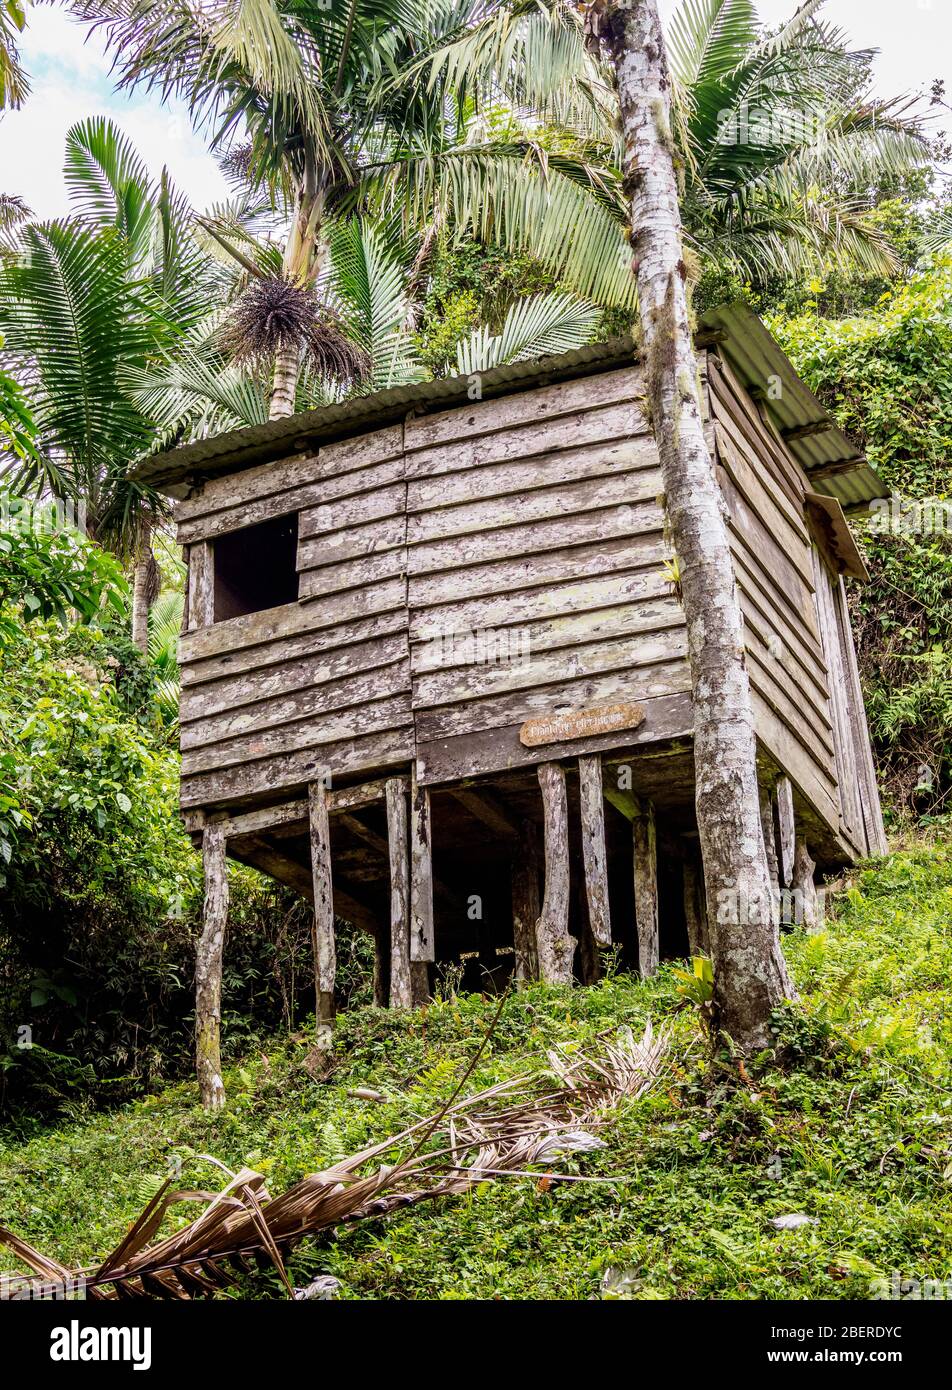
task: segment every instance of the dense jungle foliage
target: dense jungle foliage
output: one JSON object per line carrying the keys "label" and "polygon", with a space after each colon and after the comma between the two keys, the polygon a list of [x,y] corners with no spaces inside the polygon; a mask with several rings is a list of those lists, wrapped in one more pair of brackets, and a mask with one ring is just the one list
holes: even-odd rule
{"label": "dense jungle foliage", "polygon": [[[267,418],[275,346],[261,327],[287,312],[302,349],[293,402],[301,409],[357,391],[557,352],[631,327],[631,280],[611,85],[586,44],[581,8],[548,0],[510,15],[506,2],[401,7],[386,73],[378,40],[386,5],[359,0],[336,86],[311,66],[336,39],[328,8],[275,0],[271,13],[283,59],[262,66],[236,20],[214,63],[189,29],[198,12],[143,6],[108,12],[119,75],[176,92],[224,130],[218,149],[235,197],[197,214],[163,171],[156,178],[114,123],[97,117],[76,123],[65,139],[69,212],[54,223],[37,222],[19,196],[0,191],[0,463],[9,493],[55,495],[86,511],[90,537],[24,523],[15,498],[0,498],[0,1111],[14,1121],[154,1089],[190,1069],[193,948],[200,913],[201,864],[177,817],[176,648],[182,571],[167,532],[165,503],[129,478],[129,464],[149,449]],[[768,37],[747,0],[686,7],[671,28],[671,58],[680,86],[687,266],[697,311],[740,295],[765,317],[796,365],[897,495],[887,512],[852,518],[874,579],[853,594],[862,667],[890,827],[948,830],[952,776],[952,410],[952,263],[948,251],[947,141],[899,104],[870,97],[871,58],[806,8]],[[224,986],[226,1046],[235,1054],[277,1031],[292,1036],[312,1006],[308,910],[249,869],[235,868]],[[360,934],[341,933],[338,976],[345,1002],[368,999],[370,947]],[[287,289],[288,209],[306,193],[321,232]],[[770,139],[745,143],[729,137],[755,96],[773,120]],[[324,206],[308,181],[309,158],[334,148],[334,194]],[[130,641],[132,576],[151,600],[147,644]],[[385,172],[364,169],[360,140],[380,150]],[[401,61],[421,46],[412,24],[424,26],[428,64]],[[27,97],[23,73],[5,94]],[[348,159],[367,177],[351,187]]]}

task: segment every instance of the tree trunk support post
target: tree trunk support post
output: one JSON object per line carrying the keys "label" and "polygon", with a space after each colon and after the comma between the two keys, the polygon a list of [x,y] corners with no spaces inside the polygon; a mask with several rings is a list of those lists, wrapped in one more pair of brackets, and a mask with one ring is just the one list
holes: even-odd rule
{"label": "tree trunk support post", "polygon": [[610,948],[612,940],[609,901],[603,787],[601,758],[597,754],[578,758],[581,828],[589,925],[597,948]]}
{"label": "tree trunk support post", "polygon": [[[746,663],[743,624],[734,576],[726,502],[720,490],[707,437],[692,332],[673,131],[672,86],[657,0],[622,0],[605,15],[597,7],[591,11],[593,34],[606,49],[614,68],[624,149],[624,186],[630,202],[630,236],[637,287],[648,406],[660,458],[666,529],[677,565],[686,624],[694,728],[695,804],[706,886],[707,909],[714,947],[714,1026],[728,1034],[743,1054],[757,1051],[770,1041],[770,1014],[776,1006],[795,995],[769,910],[770,887],[760,820],[754,709]],[[732,892],[736,910],[723,916],[724,892]],[[745,904],[758,904],[757,914],[746,911]]]}
{"label": "tree trunk support post", "polygon": [[656,828],[655,808],[652,801],[639,799],[632,826],[635,920],[638,944],[639,970],[643,979],[656,974],[659,962],[659,941]]}
{"label": "tree trunk support post", "polygon": [[572,983],[575,942],[569,933],[570,882],[567,801],[564,769],[558,763],[549,762],[538,765],[538,775],[543,801],[544,845],[544,892],[541,912],[536,924],[536,940],[540,979],[547,983]]}
{"label": "tree trunk support post", "polygon": [[225,1103],[225,1092],[221,1072],[221,998],[223,953],[227,925],[228,893],[224,827],[213,823],[204,827],[202,843],[204,882],[203,928],[197,949],[195,972],[196,996],[196,1067],[202,1103],[205,1110],[219,1110]]}
{"label": "tree trunk support post", "polygon": [[390,1007],[396,1009],[410,1008],[413,1003],[410,948],[410,886],[407,802],[408,783],[405,777],[389,778],[386,784],[386,800],[389,847],[391,898]]}
{"label": "tree trunk support post", "polygon": [[532,821],[527,820],[520,825],[518,842],[514,848],[511,872],[511,888],[514,953],[515,957],[514,974],[517,982],[526,982],[540,978],[536,939],[536,924],[540,916],[539,867],[536,827]]}
{"label": "tree trunk support post", "polygon": [[327,1051],[332,1047],[335,1008],[336,948],[328,806],[326,789],[323,782],[310,783],[308,790],[310,843],[314,913],[312,942],[315,966],[316,1000],[316,1046]]}
{"label": "tree trunk support post", "polygon": [[806,842],[798,837],[795,848],[793,874],[793,884],[795,908],[795,922],[809,931],[814,930],[820,925],[819,916],[819,897],[814,878],[816,866]]}
{"label": "tree trunk support post", "polygon": [[790,888],[793,884],[796,837],[795,817],[792,786],[788,777],[782,775],[778,780],[775,793],[778,825],[777,856],[781,888]]}
{"label": "tree trunk support post", "polygon": [[412,1001],[415,1006],[423,1005],[429,997],[429,980],[428,963],[435,960],[434,904],[432,852],[432,821],[429,788],[419,785],[415,763],[411,780],[410,832],[410,941],[409,945]]}

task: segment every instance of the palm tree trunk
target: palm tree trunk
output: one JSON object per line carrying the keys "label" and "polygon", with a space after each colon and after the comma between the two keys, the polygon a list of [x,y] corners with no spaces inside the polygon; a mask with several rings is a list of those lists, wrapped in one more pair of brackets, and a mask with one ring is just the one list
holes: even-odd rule
{"label": "palm tree trunk", "polygon": [[698,372],[690,325],[671,123],[670,82],[656,0],[616,0],[599,13],[600,36],[614,64],[625,147],[625,187],[631,203],[632,243],[638,286],[649,405],[659,450],[670,535],[677,556],[687,623],[695,734],[696,802],[714,966],[716,1023],[747,1054],[767,1044],[770,1012],[793,992],[782,954],[774,915],[760,813],[753,711],[723,503],[704,436],[698,397]]}
{"label": "palm tree trunk", "polygon": [[148,652],[148,625],[150,605],[150,590],[152,586],[152,568],[154,563],[151,550],[151,521],[145,520],[141,523],[133,580],[131,634],[131,641],[144,656]]}
{"label": "palm tree trunk", "polygon": [[269,409],[269,419],[273,420],[290,416],[294,413],[297,384],[300,371],[300,346],[296,343],[287,346],[275,355],[272,390]]}
{"label": "palm tree trunk", "polygon": [[[282,263],[282,275],[288,282],[305,289],[313,289],[320,269],[319,245],[327,185],[330,178],[329,171],[320,167],[310,152],[306,158],[303,172],[297,193],[295,215],[292,220]],[[300,343],[286,346],[275,355],[271,396],[269,408],[269,420],[284,418],[294,413],[297,384],[301,368],[301,347]]]}

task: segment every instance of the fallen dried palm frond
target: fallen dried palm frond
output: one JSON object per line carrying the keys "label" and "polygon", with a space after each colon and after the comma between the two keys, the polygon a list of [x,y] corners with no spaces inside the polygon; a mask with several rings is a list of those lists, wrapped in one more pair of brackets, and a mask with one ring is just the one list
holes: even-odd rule
{"label": "fallen dried palm frond", "polygon": [[[590,1050],[548,1052],[549,1067],[498,1083],[467,1098],[458,1093],[482,1052],[484,1042],[449,1102],[433,1115],[323,1171],[309,1175],[279,1196],[269,1197],[262,1174],[244,1167],[218,1195],[200,1191],[170,1191],[170,1181],[153,1197],[120,1244],[97,1269],[68,1270],[0,1227],[0,1239],[46,1283],[84,1282],[88,1298],[151,1297],[183,1299],[214,1295],[257,1264],[276,1268],[290,1296],[295,1294],[285,1268],[285,1256],[301,1239],[338,1226],[383,1215],[428,1198],[457,1195],[500,1175],[579,1181],[576,1176],[533,1171],[574,1154],[605,1146],[595,1134],[622,1102],[644,1096],[661,1074],[669,1042],[648,1023],[640,1040],[627,1028],[612,1040],[602,1039]],[[169,1206],[188,1200],[208,1203],[196,1220],[160,1240],[155,1239]],[[407,1156],[392,1164],[382,1163],[384,1154],[407,1145]]]}

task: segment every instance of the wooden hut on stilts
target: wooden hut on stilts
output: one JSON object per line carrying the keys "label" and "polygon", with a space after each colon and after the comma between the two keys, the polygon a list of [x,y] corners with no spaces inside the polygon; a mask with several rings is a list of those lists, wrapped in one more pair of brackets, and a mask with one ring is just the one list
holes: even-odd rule
{"label": "wooden hut on stilts", "polygon": [[[546,360],[390,390],[194,443],[143,462],[136,476],[171,495],[189,570],[180,659],[183,816],[205,859],[206,901],[196,974],[198,1067],[205,1104],[221,1103],[221,974],[227,915],[226,856],[255,866],[313,900],[318,1030],[325,1041],[334,1017],[336,920],[344,919],[374,935],[376,1001],[402,1009],[425,1001],[439,965],[458,961],[476,988],[514,978],[593,981],[608,947],[648,975],[662,957],[704,950],[706,913],[694,813],[691,687],[676,569],[667,543],[659,463],[631,341],[617,340]],[[730,518],[730,540],[756,717],[764,832],[777,891],[796,889],[808,913],[815,874],[884,850],[884,836],[843,581],[868,577],[843,515],[885,495],[880,480],[803,384],[757,317],[736,305],[707,315],[697,336],[707,434]]]}

